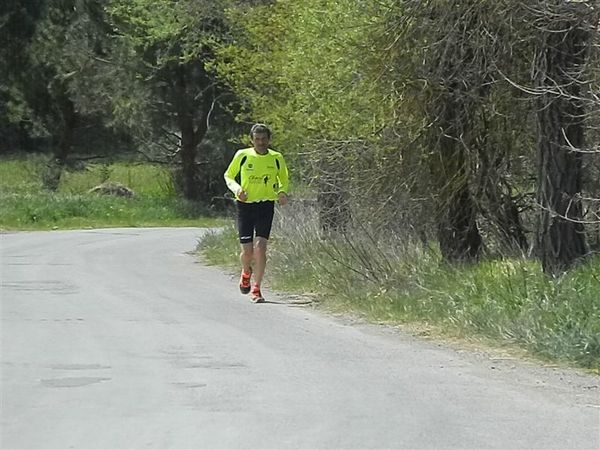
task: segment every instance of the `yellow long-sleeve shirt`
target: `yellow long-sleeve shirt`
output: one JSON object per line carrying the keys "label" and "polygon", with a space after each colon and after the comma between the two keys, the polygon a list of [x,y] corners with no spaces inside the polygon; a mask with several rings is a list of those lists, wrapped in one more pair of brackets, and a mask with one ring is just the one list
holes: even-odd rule
{"label": "yellow long-sleeve shirt", "polygon": [[234,194],[239,201],[240,190],[247,193],[247,203],[278,200],[278,193],[287,193],[289,188],[288,171],[285,161],[281,153],[268,149],[267,153],[263,155],[256,152],[254,148],[246,148],[237,151],[223,176],[228,187]]}

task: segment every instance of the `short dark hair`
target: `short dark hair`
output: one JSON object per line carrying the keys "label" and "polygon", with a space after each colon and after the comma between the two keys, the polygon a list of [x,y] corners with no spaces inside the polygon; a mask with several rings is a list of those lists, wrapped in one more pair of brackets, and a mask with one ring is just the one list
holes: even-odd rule
{"label": "short dark hair", "polygon": [[252,127],[250,131],[250,137],[253,138],[255,134],[259,133],[263,133],[266,134],[270,139],[271,135],[271,131],[270,128],[266,125],[262,123],[255,123]]}

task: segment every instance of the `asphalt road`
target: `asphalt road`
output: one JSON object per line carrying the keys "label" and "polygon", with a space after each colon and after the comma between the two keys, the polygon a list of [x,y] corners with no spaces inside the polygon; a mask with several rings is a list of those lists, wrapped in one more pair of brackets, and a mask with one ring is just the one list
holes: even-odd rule
{"label": "asphalt road", "polygon": [[14,233],[1,234],[2,377],[1,448],[395,448],[600,449],[599,378],[568,370],[544,367],[420,340],[398,330],[357,323],[323,314],[295,299],[264,292],[273,303],[255,305],[238,293],[235,277],[202,265],[190,254],[203,230],[183,229],[126,229]]}

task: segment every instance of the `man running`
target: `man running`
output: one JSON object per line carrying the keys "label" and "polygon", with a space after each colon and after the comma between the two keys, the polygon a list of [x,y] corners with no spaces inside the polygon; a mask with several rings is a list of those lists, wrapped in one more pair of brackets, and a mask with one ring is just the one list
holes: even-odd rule
{"label": "man running", "polygon": [[[273,220],[275,200],[282,205],[288,204],[288,171],[283,155],[268,148],[271,137],[271,131],[266,125],[258,123],[252,126],[250,136],[253,147],[237,150],[224,175],[227,186],[235,194],[237,213],[237,225],[241,247],[240,259],[242,268],[239,286],[243,294],[251,293],[251,301],[256,302],[264,302],[260,287],[265,272],[267,245]],[[251,286],[251,275],[254,275],[254,282]]]}

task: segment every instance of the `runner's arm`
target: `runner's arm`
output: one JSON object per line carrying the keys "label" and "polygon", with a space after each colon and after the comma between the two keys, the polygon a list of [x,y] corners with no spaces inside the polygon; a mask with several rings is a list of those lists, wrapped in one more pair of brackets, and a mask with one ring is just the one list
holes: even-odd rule
{"label": "runner's arm", "polygon": [[289,176],[287,166],[282,155],[278,158],[280,164],[277,177],[278,177],[278,182],[279,186],[277,194],[283,193],[287,195],[289,187]]}
{"label": "runner's arm", "polygon": [[236,181],[236,177],[239,175],[241,168],[241,161],[242,155],[239,150],[234,156],[227,169],[224,174],[224,178],[227,186],[230,191],[238,198],[239,195],[243,190],[240,184]]}

